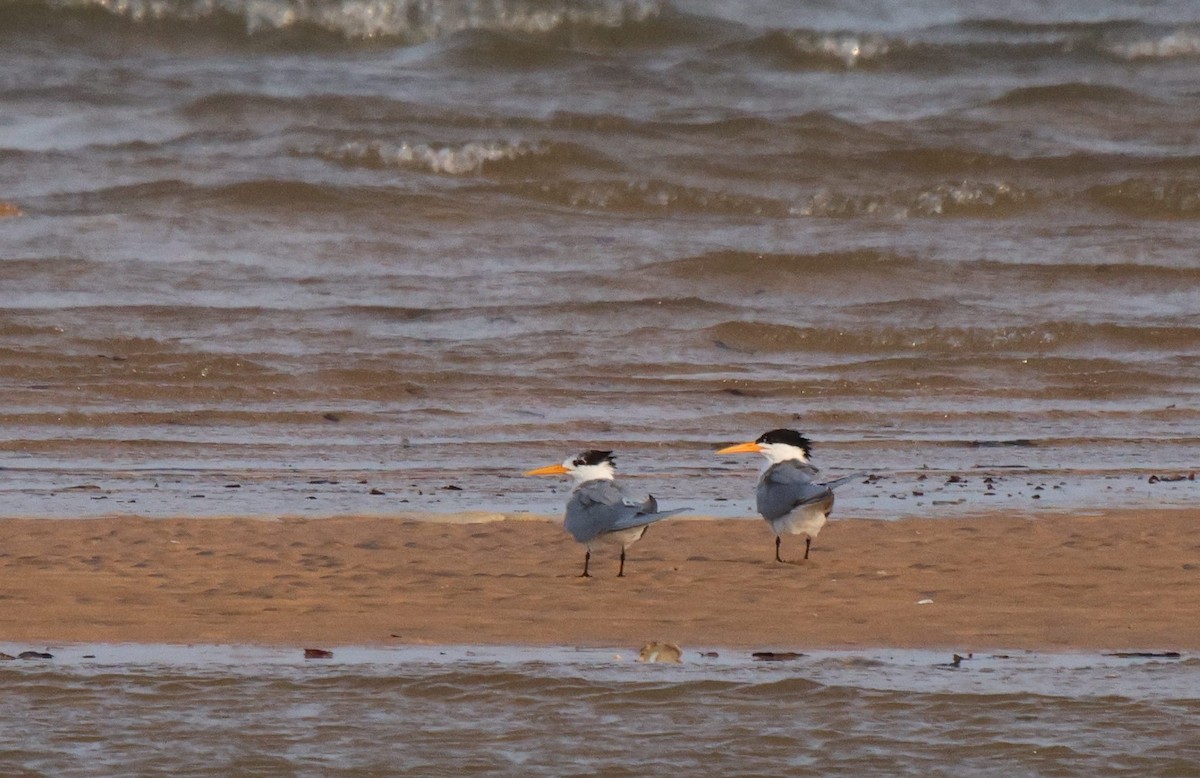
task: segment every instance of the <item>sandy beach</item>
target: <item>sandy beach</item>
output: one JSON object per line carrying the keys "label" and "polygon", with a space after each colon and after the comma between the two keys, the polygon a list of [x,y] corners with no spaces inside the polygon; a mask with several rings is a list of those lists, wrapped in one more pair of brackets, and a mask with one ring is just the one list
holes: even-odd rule
{"label": "sandy beach", "polygon": [[[604,548],[593,554],[593,579],[578,579],[583,554],[551,517],[447,517],[435,522],[412,517],[301,519],[196,519],[0,520],[0,640],[41,644],[60,642],[242,643],[267,645],[498,644],[617,646],[660,640],[691,646],[754,648],[899,648],[1087,650],[1200,649],[1200,541],[1195,532],[1200,510],[1085,515],[981,516],[966,519],[840,520],[826,527],[807,563],[781,565],[772,561],[772,537],[758,520],[670,520],[654,527],[631,551],[625,579],[616,578],[616,549]],[[784,552],[798,557],[803,543],[791,540]]]}

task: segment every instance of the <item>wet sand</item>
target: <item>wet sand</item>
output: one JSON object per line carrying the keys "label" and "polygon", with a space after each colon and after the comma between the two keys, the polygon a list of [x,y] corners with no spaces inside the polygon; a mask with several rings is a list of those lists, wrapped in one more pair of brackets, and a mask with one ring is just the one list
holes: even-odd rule
{"label": "wet sand", "polygon": [[[761,520],[672,520],[653,527],[630,551],[626,579],[616,579],[617,549],[605,546],[592,555],[593,579],[578,579],[584,552],[548,517],[459,516],[424,522],[413,517],[302,519],[174,519],[0,520],[0,640],[41,645],[70,642],[238,643],[268,645],[492,644],[619,646],[659,639],[696,647],[765,648],[900,648],[1080,650],[1200,650],[1200,509],[1025,517],[989,515],[961,519],[839,520],[827,526],[806,563],[775,564],[771,536]],[[803,541],[785,537],[784,558],[802,556]]]}

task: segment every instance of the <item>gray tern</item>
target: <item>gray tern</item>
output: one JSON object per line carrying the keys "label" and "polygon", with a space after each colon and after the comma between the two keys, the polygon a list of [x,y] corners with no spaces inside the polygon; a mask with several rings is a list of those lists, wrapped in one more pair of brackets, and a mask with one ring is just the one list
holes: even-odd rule
{"label": "gray tern", "polygon": [[530,470],[524,475],[571,475],[574,484],[565,510],[564,529],[586,548],[584,570],[580,577],[590,577],[588,570],[593,543],[600,540],[621,545],[619,576],[623,578],[627,547],[642,537],[650,524],[687,510],[687,508],[659,512],[655,497],[634,498],[615,480],[615,462],[611,451],[587,450],[561,464]]}
{"label": "gray tern", "polygon": [[805,536],[805,561],[809,558],[811,544],[825,524],[833,508],[835,487],[865,474],[857,473],[826,482],[819,481],[819,470],[810,463],[811,441],[799,432],[789,429],[778,429],[767,432],[754,441],[719,449],[716,454],[760,453],[767,459],[756,489],[757,510],[768,523],[775,535],[775,561],[783,562],[780,556],[781,534],[801,534]]}

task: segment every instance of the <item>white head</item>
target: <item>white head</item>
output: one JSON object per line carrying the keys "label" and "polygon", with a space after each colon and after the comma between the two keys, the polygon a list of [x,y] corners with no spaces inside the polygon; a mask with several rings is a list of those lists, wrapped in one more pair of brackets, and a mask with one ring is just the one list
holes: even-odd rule
{"label": "white head", "polygon": [[615,476],[615,463],[612,451],[586,450],[575,457],[567,459],[560,465],[554,465],[529,471],[524,475],[546,475],[569,474],[572,478],[575,485],[594,480],[613,480]]}
{"label": "white head", "polygon": [[733,453],[760,453],[766,458],[768,466],[781,462],[795,460],[808,464],[811,451],[811,442],[799,432],[789,429],[776,429],[764,434],[754,441],[733,446],[719,450],[718,454]]}

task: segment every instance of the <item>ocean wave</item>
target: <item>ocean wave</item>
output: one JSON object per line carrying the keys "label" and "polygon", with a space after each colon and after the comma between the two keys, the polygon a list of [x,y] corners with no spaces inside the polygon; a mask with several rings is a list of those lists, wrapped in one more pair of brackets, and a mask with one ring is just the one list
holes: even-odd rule
{"label": "ocean wave", "polygon": [[715,345],[737,351],[778,353],[795,352],[823,352],[847,354],[890,354],[912,352],[961,352],[974,354],[982,352],[1039,350],[1050,348],[1056,341],[1054,332],[1040,327],[1009,328],[1005,327],[967,329],[927,327],[922,328],[884,327],[855,329],[797,326],[761,321],[729,321],[710,327],[705,333]]}
{"label": "ocean wave", "polygon": [[1111,85],[1071,82],[1059,84],[1018,88],[1010,91],[990,102],[991,105],[1007,107],[1049,106],[1059,111],[1064,105],[1079,104],[1126,105],[1147,103],[1147,98],[1122,87]]}
{"label": "ocean wave", "polygon": [[347,127],[361,135],[367,128],[375,128],[378,135],[393,131],[394,126],[427,126],[495,132],[497,125],[516,130],[541,127],[541,122],[520,117],[499,117],[470,109],[417,103],[380,96],[324,93],[287,97],[251,92],[234,92],[218,91],[191,100],[180,108],[182,116],[191,122],[206,122],[216,131],[228,131],[231,123],[239,126],[267,122],[327,132]]}
{"label": "ocean wave", "polygon": [[1167,180],[1132,178],[1116,184],[1094,187],[1089,190],[1089,195],[1099,204],[1140,217],[1200,219],[1200,182],[1191,180]]}
{"label": "ocean wave", "polygon": [[[126,438],[134,430],[146,430],[150,428],[196,428],[208,430],[235,428],[300,427],[333,423],[329,416],[334,415],[341,421],[352,416],[301,407],[280,407],[266,403],[245,407],[229,406],[126,410],[109,407],[79,409],[70,411],[36,411],[10,415],[7,419],[0,413],[0,421],[19,422],[27,427],[50,426],[74,431],[105,430],[124,430]],[[329,381],[322,370],[303,377],[319,380],[325,385],[342,389],[346,393],[338,399],[369,397],[376,393],[403,399],[424,393],[421,386],[406,384],[401,375],[380,376],[375,383],[370,375],[333,376]],[[59,380],[79,380],[84,376],[73,375],[64,370],[56,374]],[[276,375],[265,375],[256,378],[262,381],[279,382],[287,377]],[[193,441],[205,438],[194,434],[186,437]],[[220,439],[221,432],[215,432],[209,440]],[[184,433],[169,433],[178,440]]]}
{"label": "ocean wave", "polygon": [[[0,350],[0,364],[11,379],[25,383],[69,386],[106,385],[106,393],[113,396],[161,397],[163,386],[172,384],[187,385],[198,396],[217,385],[225,383],[253,392],[263,383],[279,377],[284,371],[250,357],[174,350],[147,338],[81,338],[70,342],[68,350],[50,348],[26,350],[19,352]],[[180,388],[175,397],[182,399],[184,390]]]}
{"label": "ocean wave", "polygon": [[1045,21],[1031,21],[993,17],[972,17],[959,22],[954,26],[967,33],[1026,38],[1058,38],[1069,35],[1090,35],[1094,36],[1126,34],[1141,27],[1142,23],[1132,19],[1110,19],[1099,21],[1075,21],[1067,20]]}
{"label": "ocean wave", "polygon": [[942,327],[862,327],[852,330],[843,328],[796,326],[771,322],[742,320],[724,322],[706,329],[703,334],[715,345],[736,351],[777,353],[796,352],[823,352],[847,354],[961,353],[965,355],[994,354],[1054,354],[1099,351],[1112,347],[1135,350],[1140,353],[1160,352],[1175,353],[1200,341],[1200,327],[1145,327],[1065,321],[1018,326]]}
{"label": "ocean wave", "polygon": [[805,29],[772,31],[748,43],[746,47],[751,53],[774,60],[778,65],[803,69],[851,69],[876,63],[888,55],[913,45],[908,42],[876,34],[845,32],[828,32]]}
{"label": "ocean wave", "polygon": [[1130,40],[1112,41],[1102,45],[1103,49],[1119,59],[1131,61],[1160,60],[1168,60],[1200,57],[1200,31],[1192,30],[1176,30],[1159,36],[1138,38]]}
{"label": "ocean wave", "polygon": [[1141,171],[1200,172],[1200,155],[1137,155],[1085,152],[1047,155],[1017,156],[985,152],[972,148],[948,147],[923,147],[919,148],[887,148],[877,153],[859,158],[880,169],[914,170],[924,174],[963,175],[986,173],[1000,175],[1032,173],[1059,178],[1071,178],[1087,174],[1109,174],[1117,170]]}
{"label": "ocean wave", "polygon": [[766,197],[705,187],[687,186],[664,180],[597,181],[555,180],[551,181],[520,181],[505,187],[505,193],[565,208],[612,211],[666,211],[670,213],[717,214],[735,217],[763,217],[767,219],[791,219],[795,217],[822,217],[826,219],[921,219],[925,217],[1008,217],[1039,202],[1037,193],[1006,182],[958,181],[901,191],[852,195],[824,189],[802,201]]}
{"label": "ocean wave", "polygon": [[480,33],[463,43],[458,57],[464,65],[498,64],[541,65],[586,51],[635,46],[657,48],[685,44],[702,55],[692,62],[708,69],[714,60],[749,55],[785,69],[822,70],[882,69],[921,72],[967,66],[989,66],[1046,59],[1103,59],[1136,62],[1200,57],[1200,30],[1193,25],[1168,27],[1132,21],[1038,24],[982,20],[889,34],[863,30],[827,30],[807,28],[745,28],[718,18],[684,12],[665,0],[22,0],[0,4],[0,26],[40,32],[86,26],[90,32],[104,32],[103,21],[134,25],[150,34],[187,33],[304,47],[363,43],[408,46]]}
{"label": "ocean wave", "polygon": [[407,192],[393,187],[373,186],[343,186],[287,179],[254,179],[206,186],[177,180],[161,180],[81,192],[65,192],[40,199],[39,206],[44,213],[107,213],[128,207],[143,207],[152,209],[177,208],[190,211],[195,207],[252,209],[291,209],[327,211],[364,210],[373,212],[383,207],[414,207],[442,202],[437,194]]}
{"label": "ocean wave", "polygon": [[974,217],[982,216],[1001,217],[1031,205],[1038,200],[1037,193],[1006,182],[982,182],[965,181],[954,183],[944,183],[922,188],[879,194],[849,195],[826,189],[811,196],[798,212],[802,216],[841,218],[879,217],[894,218],[959,216]]}
{"label": "ocean wave", "polygon": [[41,211],[48,214],[77,213],[101,213],[138,203],[148,202],[161,203],[176,201],[192,188],[188,183],[175,179],[166,179],[135,184],[119,185],[84,191],[69,191],[42,197],[38,205]]}
{"label": "ocean wave", "polygon": [[1001,40],[963,40],[945,39],[925,31],[916,31],[902,35],[848,30],[834,31],[798,28],[768,31],[750,40],[726,46],[722,48],[743,51],[780,69],[826,71],[877,70],[922,72],[939,71],[996,61],[1031,60],[1049,55],[1061,54],[1061,50],[1045,42],[1013,42]]}
{"label": "ocean wave", "polygon": [[613,180],[591,181],[568,180],[514,183],[503,187],[503,191],[509,194],[572,209],[642,213],[649,212],[668,212],[722,215],[732,217],[757,217],[780,218],[796,215],[795,208],[787,201],[758,196],[677,184],[661,179],[627,181]]}
{"label": "ocean wave", "polygon": [[568,28],[617,28],[658,18],[665,8],[663,0],[494,0],[485,3],[474,0],[43,0],[45,7],[54,12],[85,12],[98,10],[135,23],[192,23],[209,21],[238,20],[247,36],[305,28],[325,31],[349,40],[395,39],[405,43],[422,43],[473,29],[522,34],[545,34]]}
{"label": "ocean wave", "polygon": [[546,152],[545,144],[498,141],[474,141],[455,146],[403,142],[395,144],[372,141],[368,142],[349,142],[336,147],[318,148],[314,153],[320,158],[349,167],[412,169],[453,176],[483,173],[484,167]]}
{"label": "ocean wave", "polygon": [[946,38],[928,31],[916,31],[903,35],[848,30],[834,31],[800,28],[785,30],[772,30],[750,40],[724,47],[728,50],[743,51],[777,68],[791,70],[836,71],[867,70],[911,72],[947,71],[966,67],[1018,61],[1032,61],[1048,57],[1061,58],[1074,54],[1071,47],[1060,42],[1043,40],[967,39]]}
{"label": "ocean wave", "polygon": [[1095,22],[1065,22],[1035,23],[996,19],[962,21],[958,26],[967,35],[985,35],[984,40],[1035,41],[1049,44],[1061,55],[1092,55],[1124,61],[1166,60],[1200,57],[1200,29],[1193,25],[1156,25],[1132,19],[1120,19]]}
{"label": "ocean wave", "polygon": [[785,69],[816,70],[843,70],[866,69],[912,71],[916,72],[1051,60],[1087,60],[1104,59],[1128,62],[1200,57],[1200,30],[1190,26],[1166,28],[1135,21],[1031,23],[1002,20],[969,20],[953,26],[886,34],[868,31],[799,28],[766,30],[749,39],[720,47],[724,50],[742,51]]}
{"label": "ocean wave", "polygon": [[[997,260],[947,261],[879,250],[864,249],[803,254],[769,253],[723,250],[649,264],[636,272],[650,284],[677,284],[682,281],[697,284],[710,284],[726,289],[743,282],[758,287],[785,288],[790,283],[811,288],[821,278],[842,286],[854,279],[891,279],[894,283],[929,290],[929,279],[952,278],[970,288],[972,279],[1019,288],[1041,288],[1060,287],[1082,291],[1108,289],[1168,292],[1200,284],[1200,267],[1123,262],[1101,264],[1025,263]],[[952,310],[967,310],[971,307],[958,298],[925,297],[856,304],[848,303],[845,310],[868,320],[920,313],[943,315]]]}
{"label": "ocean wave", "polygon": [[1183,219],[1200,218],[1200,183],[1190,179],[1138,177],[1085,189],[1028,189],[1006,182],[959,181],[893,191],[853,193],[824,188],[803,200],[750,194],[736,188],[694,186],[663,179],[575,178],[579,171],[607,174],[615,166],[588,148],[564,144],[512,141],[476,141],[458,144],[358,142],[291,151],[352,169],[409,171],[464,180],[465,185],[451,192],[381,181],[374,184],[264,178],[208,184],[169,179],[43,196],[21,205],[26,209],[48,214],[107,213],[130,207],[155,211],[172,208],[312,209],[335,212],[377,211],[381,208],[436,209],[467,207],[471,197],[504,197],[552,208],[615,213],[697,215],[736,219],[920,219],[965,218],[1008,219],[1053,204],[1083,203],[1113,209],[1135,216]]}
{"label": "ocean wave", "polygon": [[1081,291],[1090,288],[1126,288],[1146,291],[1156,287],[1165,293],[1200,284],[1200,267],[1167,266],[1158,264],[1123,262],[1111,262],[1098,264],[1014,263],[997,260],[983,260],[955,264],[957,272],[973,271],[999,282],[1027,285],[1032,284],[1041,287],[1058,284]]}
{"label": "ocean wave", "polygon": [[656,264],[647,269],[655,273],[693,280],[711,279],[723,283],[733,278],[770,278],[785,274],[801,274],[806,272],[875,273],[893,273],[903,268],[914,268],[919,260],[887,252],[868,250],[837,252],[822,252],[811,254],[784,254],[723,250]]}

